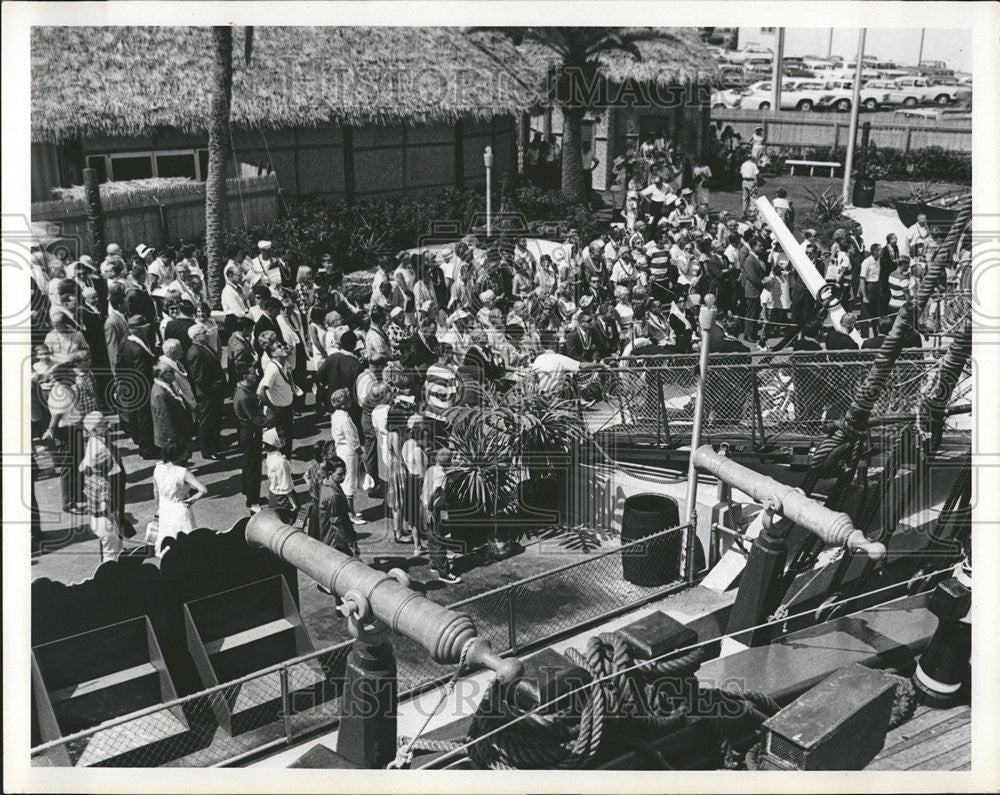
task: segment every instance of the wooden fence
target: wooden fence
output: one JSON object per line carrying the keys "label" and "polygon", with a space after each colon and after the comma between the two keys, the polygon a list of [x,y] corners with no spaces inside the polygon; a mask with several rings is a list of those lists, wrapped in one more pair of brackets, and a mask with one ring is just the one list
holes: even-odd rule
{"label": "wooden fence", "polygon": [[[850,128],[847,114],[820,113],[811,111],[783,111],[776,116],[767,111],[743,109],[713,110],[712,120],[730,126],[745,139],[750,138],[756,125],[764,125],[768,145],[846,146]],[[898,149],[905,151],[932,146],[957,151],[971,151],[972,136],[970,120],[944,120],[935,122],[871,121],[871,142],[878,147]],[[859,119],[859,129],[867,120],[863,113]]]}
{"label": "wooden fence", "polygon": [[[101,197],[105,220],[105,241],[118,243],[126,250],[142,243],[156,247],[181,240],[192,242],[203,237],[205,229],[205,183],[194,182],[189,185]],[[227,179],[226,202],[226,223],[229,228],[241,228],[272,221],[277,217],[279,202],[278,183],[274,173],[260,176]],[[89,251],[87,232],[87,206],[84,200],[71,199],[32,203],[32,222],[47,222],[59,227],[59,237],[68,241],[81,240],[80,251]]]}

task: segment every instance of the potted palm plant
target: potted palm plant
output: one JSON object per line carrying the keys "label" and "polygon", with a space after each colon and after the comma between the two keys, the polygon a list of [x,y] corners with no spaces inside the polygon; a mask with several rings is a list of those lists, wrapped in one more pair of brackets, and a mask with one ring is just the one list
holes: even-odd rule
{"label": "potted palm plant", "polygon": [[501,557],[508,554],[512,537],[521,530],[557,523],[565,518],[569,476],[587,448],[588,432],[574,401],[541,388],[536,374],[528,373],[509,390],[502,392],[491,387],[475,387],[475,401],[453,410],[450,444],[454,453],[453,476],[455,498],[465,510],[470,519],[476,517],[487,526],[491,553]]}

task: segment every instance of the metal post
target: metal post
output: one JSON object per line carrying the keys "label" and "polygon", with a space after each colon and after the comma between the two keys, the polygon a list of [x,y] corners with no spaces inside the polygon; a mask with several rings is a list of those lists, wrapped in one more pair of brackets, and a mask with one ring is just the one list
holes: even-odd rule
{"label": "metal post", "polygon": [[775,67],[773,71],[774,91],[774,102],[772,107],[772,111],[776,116],[781,109],[782,77],[782,67],[784,47],[785,31],[784,27],[779,27],[778,30],[776,51],[775,54]]}
{"label": "metal post", "polygon": [[833,34],[834,30],[831,26],[829,32],[827,52],[826,54],[827,58],[831,57],[832,53]]}
{"label": "metal post", "polygon": [[491,176],[493,161],[492,146],[486,146],[484,153],[484,160],[486,171],[486,235],[488,240],[492,234],[492,213],[491,190]]}
{"label": "metal post", "polygon": [[290,721],[291,711],[289,686],[288,677],[288,667],[282,667],[279,671],[282,707],[281,716],[286,740],[286,744],[290,745],[293,739]]}
{"label": "metal post", "polygon": [[858,118],[860,106],[860,94],[866,34],[866,28],[861,28],[859,35],[851,110],[849,137],[842,187],[842,199],[845,206],[849,204],[849,188],[853,163],[858,123]]}
{"label": "metal post", "polygon": [[697,524],[697,472],[695,462],[695,453],[701,444],[701,433],[710,348],[710,332],[714,325],[716,313],[715,304],[715,295],[709,294],[704,297],[704,303],[699,315],[699,323],[701,331],[700,363],[693,421],[686,493],[688,520],[685,567],[687,580],[692,583],[695,573],[695,563],[694,558]]}
{"label": "metal post", "polygon": [[518,654],[517,643],[516,616],[515,603],[515,590],[511,587],[508,591],[508,640],[511,653]]}
{"label": "metal post", "polygon": [[921,32],[919,48],[918,53],[917,66],[919,66],[922,60],[925,38],[926,29],[921,27]]}

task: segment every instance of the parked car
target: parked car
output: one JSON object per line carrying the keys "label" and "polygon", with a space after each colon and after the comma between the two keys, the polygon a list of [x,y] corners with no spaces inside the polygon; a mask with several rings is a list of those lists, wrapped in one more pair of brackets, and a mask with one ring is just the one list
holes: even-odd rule
{"label": "parked car", "polygon": [[816,78],[816,73],[800,64],[793,63],[792,64],[782,63],[782,73],[785,77],[808,78]]}
{"label": "parked car", "polygon": [[[826,93],[826,83],[819,81],[782,81],[781,109],[811,110],[817,105],[819,98]],[[774,100],[771,81],[762,81],[751,86],[749,91],[742,97],[741,108],[766,110],[771,108]]]}
{"label": "parked car", "polygon": [[[817,108],[826,109],[830,108],[842,112],[850,111],[853,99],[853,80],[833,80],[826,83],[826,89],[816,103]],[[886,91],[877,89],[868,89],[863,83],[860,93],[860,100],[862,108],[874,111],[887,102],[889,95]]]}
{"label": "parked car", "polygon": [[895,80],[893,89],[889,91],[889,103],[909,107],[913,107],[923,102],[933,102],[940,105],[946,105],[969,93],[970,89],[963,86],[955,86],[935,85],[933,81],[925,77],[910,76]]}
{"label": "parked car", "polygon": [[752,46],[741,50],[728,51],[725,56],[727,62],[735,64],[744,64],[748,59],[766,57],[769,62],[773,58],[773,54],[771,50],[756,46]]}
{"label": "parked car", "polygon": [[741,102],[744,94],[746,93],[744,89],[721,89],[713,92],[711,99],[711,107],[714,109],[728,109],[741,107]]}
{"label": "parked car", "polygon": [[946,62],[937,60],[922,60],[917,66],[925,76],[950,76],[954,75],[954,70],[948,68]]}

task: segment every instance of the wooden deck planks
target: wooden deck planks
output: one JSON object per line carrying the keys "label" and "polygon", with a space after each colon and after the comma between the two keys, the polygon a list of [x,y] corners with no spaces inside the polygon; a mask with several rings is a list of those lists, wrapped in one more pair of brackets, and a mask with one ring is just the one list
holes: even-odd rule
{"label": "wooden deck planks", "polygon": [[889,732],[883,750],[866,769],[871,770],[899,770],[910,769],[933,770],[954,770],[971,760],[971,710],[966,704],[946,710],[937,710],[921,706],[910,721]]}

